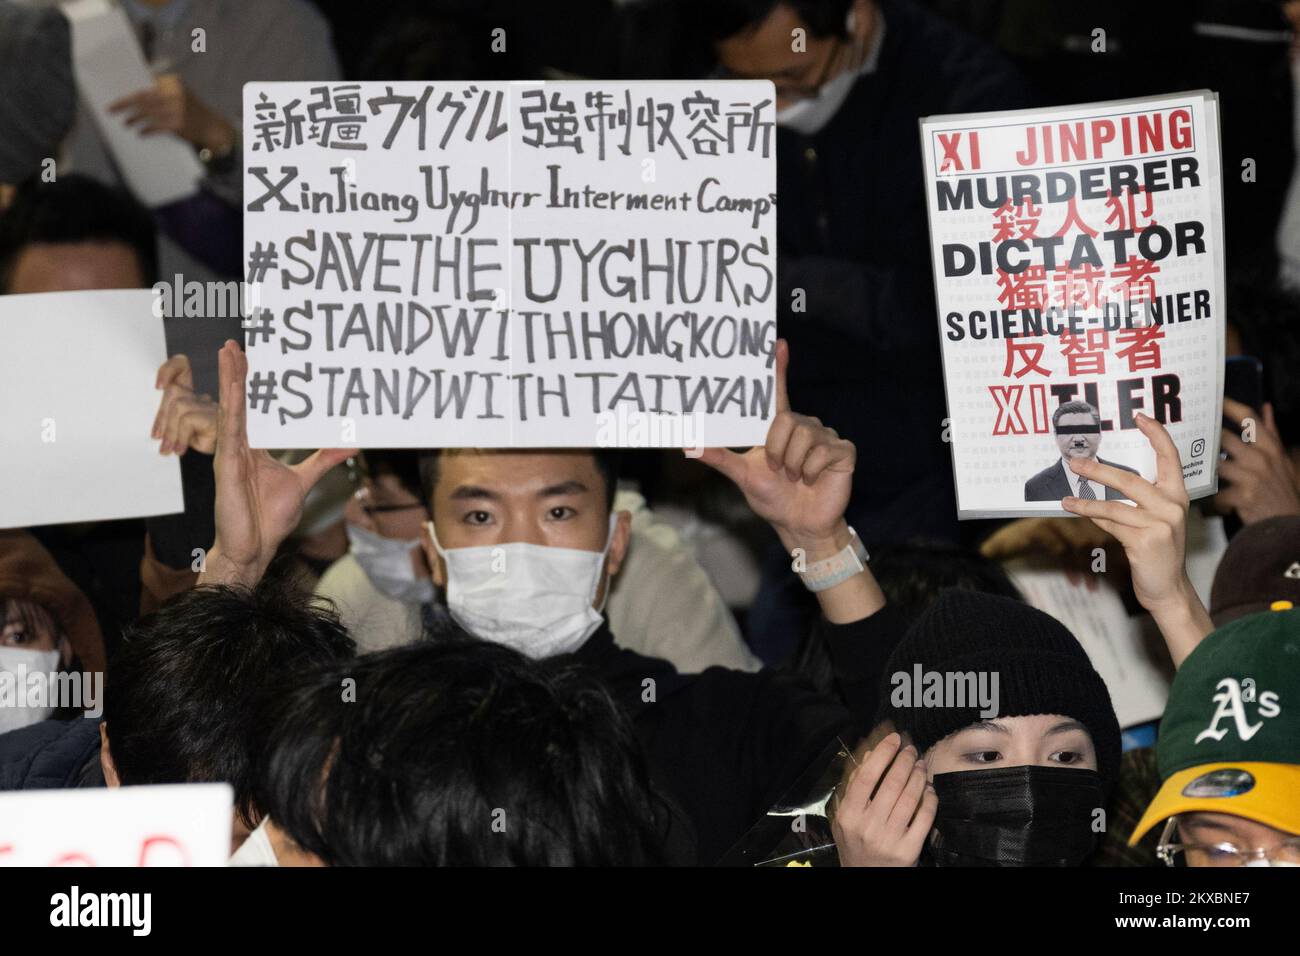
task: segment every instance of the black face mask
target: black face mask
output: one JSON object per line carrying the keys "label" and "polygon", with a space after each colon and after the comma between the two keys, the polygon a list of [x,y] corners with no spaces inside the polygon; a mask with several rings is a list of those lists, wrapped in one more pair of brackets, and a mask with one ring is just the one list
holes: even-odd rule
{"label": "black face mask", "polygon": [[1093,828],[1097,809],[1103,806],[1103,786],[1097,771],[1059,767],[1020,766],[1014,767],[936,774],[932,782],[938,798],[938,809],[928,845],[929,861],[936,866],[1079,866],[1094,849],[1099,835]]}

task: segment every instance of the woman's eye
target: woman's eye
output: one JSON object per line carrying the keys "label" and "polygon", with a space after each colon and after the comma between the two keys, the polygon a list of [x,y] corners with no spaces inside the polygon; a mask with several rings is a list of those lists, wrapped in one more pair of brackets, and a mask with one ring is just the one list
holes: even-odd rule
{"label": "woman's eye", "polygon": [[465,515],[465,522],[474,525],[480,525],[488,523],[491,517],[489,513],[485,511],[471,511]]}
{"label": "woman's eye", "polygon": [[1051,756],[1051,760],[1066,765],[1076,764],[1084,758],[1081,753],[1070,751],[1062,751],[1056,753]]}
{"label": "woman's eye", "polygon": [[989,763],[996,762],[1001,756],[1000,752],[995,750],[981,751],[966,754],[967,759],[975,763]]}
{"label": "woman's eye", "polygon": [[0,644],[11,646],[20,646],[28,642],[28,637],[22,625],[15,624],[5,628],[2,635],[0,635]]}
{"label": "woman's eye", "polygon": [[575,510],[567,506],[557,506],[550,509],[548,513],[549,517],[553,520],[563,520],[576,514]]}

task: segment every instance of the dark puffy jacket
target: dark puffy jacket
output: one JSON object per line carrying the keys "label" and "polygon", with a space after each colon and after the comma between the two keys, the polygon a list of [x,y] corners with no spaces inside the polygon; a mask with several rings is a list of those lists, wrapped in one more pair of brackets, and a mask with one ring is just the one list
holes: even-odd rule
{"label": "dark puffy jacket", "polygon": [[98,719],[77,718],[66,721],[50,719],[0,735],[0,791],[103,786],[104,782],[99,762],[100,740]]}

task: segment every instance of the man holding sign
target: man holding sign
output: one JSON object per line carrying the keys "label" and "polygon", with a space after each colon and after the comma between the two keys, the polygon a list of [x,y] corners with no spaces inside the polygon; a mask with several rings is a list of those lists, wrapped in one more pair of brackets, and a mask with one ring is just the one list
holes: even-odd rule
{"label": "man holding sign", "polygon": [[[670,664],[616,648],[599,609],[627,545],[626,519],[610,513],[610,492],[592,451],[539,449],[519,451],[461,450],[432,453],[423,468],[434,522],[425,545],[436,583],[445,590],[452,615],[475,636],[518,648],[533,657],[566,656],[599,679],[631,716],[657,780],[685,812],[696,834],[698,860],[714,862],[816,756],[832,735],[862,729],[875,701],[851,699],[852,714],[802,681],[768,672],[751,674],[715,668],[695,677],[678,674]],[[821,629],[845,678],[873,667],[882,643],[872,638],[885,600],[865,562],[866,552],[844,519],[857,451],[818,420],[791,411],[786,392],[787,347],[781,342],[776,351],[776,412],[765,445],[741,453],[712,447],[701,459],[736,482],[752,509],[772,525],[822,609]],[[216,464],[218,475],[217,534],[201,583],[251,584],[261,577],[284,537],[292,530],[310,486],[349,452],[320,451],[293,469],[248,446],[244,400],[249,372],[246,357],[230,342],[219,355],[222,381]]]}

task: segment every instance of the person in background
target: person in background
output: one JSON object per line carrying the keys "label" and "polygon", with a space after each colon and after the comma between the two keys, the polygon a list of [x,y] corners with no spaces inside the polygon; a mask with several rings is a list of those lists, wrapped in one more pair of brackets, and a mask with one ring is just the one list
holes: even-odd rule
{"label": "person in background", "polygon": [[0,734],[26,727],[56,715],[71,717],[81,713],[71,701],[47,700],[44,706],[24,706],[17,697],[25,693],[27,674],[81,673],[82,702],[91,711],[104,701],[92,699],[96,690],[101,691],[106,661],[104,641],[94,610],[85,596],[60,570],[49,553],[29,533],[19,530],[0,531],[0,673],[13,680],[15,695],[0,694]]}
{"label": "person in background", "polygon": [[[143,57],[155,76],[153,84],[112,104],[111,109],[133,128],[146,135],[173,134],[191,146],[206,171],[196,195],[153,211],[159,230],[159,270],[163,281],[224,281],[243,277],[240,203],[244,162],[242,138],[243,86],[250,81],[336,81],[341,77],[327,22],[306,0],[260,0],[256,3],[232,3],[227,0],[124,0],[122,6],[137,36]],[[200,392],[214,392],[217,372],[210,359],[225,339],[240,334],[241,315],[170,316],[164,321],[169,353],[195,356],[194,376]],[[66,145],[68,168],[109,184],[122,181],[113,159],[88,111],[82,108]]]}
{"label": "person in background", "polygon": [[55,9],[35,9],[7,0],[0,0],[0,89],[5,92],[0,98],[0,211],[4,210],[12,199],[15,188],[30,177],[46,171],[46,161],[52,161],[73,120],[77,95],[72,74],[70,30],[65,16]]}
{"label": "person in background", "polygon": [[1214,632],[1195,649],[1177,673],[1161,723],[1156,755],[1161,787],[1128,840],[1135,846],[1149,831],[1164,823],[1156,855],[1169,866],[1300,866],[1300,711],[1292,704],[1300,695],[1300,672],[1294,664],[1300,655],[1300,609],[1282,599],[1270,610],[1240,618]]}
{"label": "person in background", "polygon": [[[1300,514],[1267,519],[1246,525],[1230,542],[1217,567],[1211,589],[1210,618],[1219,630],[1236,620],[1287,604],[1300,608]],[[1122,757],[1119,785],[1109,811],[1109,825],[1096,861],[1101,866],[1154,866],[1163,830],[1155,826],[1130,845],[1138,823],[1161,789],[1162,781],[1156,747],[1141,747],[1126,752]]]}
{"label": "person in background", "polygon": [[311,668],[334,664],[351,665],[356,646],[338,619],[327,610],[312,606],[307,596],[270,578],[251,591],[234,588],[196,588],[176,597],[131,627],[110,667],[110,688],[100,729],[99,764],[107,786],[226,781],[234,787],[236,812],[232,837],[232,853],[261,819],[253,794],[253,753],[266,732],[255,716],[261,699],[279,694]]}
{"label": "person in background", "polygon": [[[950,449],[942,439],[945,408],[917,120],[921,116],[1006,109],[1028,105],[1028,94],[1016,73],[994,50],[912,3],[884,0],[721,0],[683,3],[683,27],[709,38],[722,76],[773,80],[776,90],[778,216],[778,323],[800,361],[790,383],[792,401],[867,451],[855,475],[850,521],[868,547],[920,537],[955,543],[958,537]],[[788,558],[773,546],[764,568],[764,582],[752,611],[751,645],[766,662],[777,663],[791,652],[811,609],[790,573]]]}
{"label": "person in background", "polygon": [[[671,859],[671,812],[653,787],[631,723],[600,685],[576,667],[556,661],[531,661],[512,649],[447,632],[430,642],[375,653],[301,676],[268,704],[254,798],[266,818],[231,861],[235,865],[419,866],[629,866],[657,864]],[[353,695],[340,694],[340,687],[354,687]]]}

